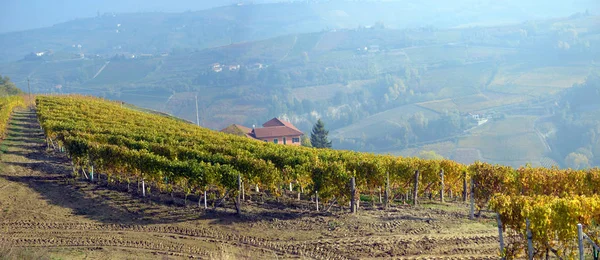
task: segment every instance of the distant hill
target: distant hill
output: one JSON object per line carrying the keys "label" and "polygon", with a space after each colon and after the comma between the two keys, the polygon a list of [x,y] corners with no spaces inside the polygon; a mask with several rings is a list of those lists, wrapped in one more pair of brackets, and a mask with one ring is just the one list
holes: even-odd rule
{"label": "distant hill", "polygon": [[[123,101],[154,110],[164,112],[195,122],[197,116],[201,126],[219,130],[230,124],[257,125],[274,116],[285,118],[307,133],[316,119],[321,118],[325,121],[335,148],[399,154],[418,154],[422,146],[466,163],[479,159],[518,166],[528,162],[538,165],[554,161],[561,163],[563,158],[549,154],[546,137],[552,130],[540,131],[538,123],[511,128],[513,124],[534,121],[551,113],[556,95],[583,81],[590,72],[597,71],[600,58],[600,16],[580,13],[568,17],[489,27],[393,29],[384,25],[288,34],[255,41],[246,41],[198,50],[183,48],[164,53],[119,53],[115,55],[80,55],[75,52],[55,50],[30,54],[22,60],[0,64],[0,72],[11,77],[20,88],[26,87],[29,76],[33,92],[50,93],[82,93]],[[507,141],[524,143],[519,149],[506,145]],[[511,133],[515,129],[522,129],[520,134]],[[497,128],[506,126],[505,131],[500,133]]]}
{"label": "distant hill", "polygon": [[527,1],[512,0],[499,2],[493,1],[466,0],[457,2],[423,1],[338,1],[301,1],[266,4],[239,4],[199,11],[180,13],[108,13],[92,18],[78,19],[46,28],[0,34],[0,62],[18,60],[31,53],[51,50],[57,52],[61,51],[82,53],[89,56],[100,55],[111,56],[117,54],[158,54],[181,50],[196,50],[242,42],[264,39],[287,34],[315,32],[334,29],[380,26],[397,29],[423,27],[443,29],[448,28],[517,23],[524,21],[559,16],[566,16],[576,12],[595,11],[600,9],[594,0],[572,1],[564,1],[550,5],[541,0]]}
{"label": "distant hill", "polygon": [[92,1],[82,2],[78,0],[61,0],[60,4],[51,1],[43,0],[19,0],[21,1],[8,3],[2,7],[4,11],[0,17],[0,33],[13,32],[45,27],[79,18],[95,17],[99,14],[110,13],[137,12],[176,12],[195,11],[241,3],[253,3],[257,4],[261,3],[278,2],[277,0],[179,0],[172,1],[156,0],[114,0]]}

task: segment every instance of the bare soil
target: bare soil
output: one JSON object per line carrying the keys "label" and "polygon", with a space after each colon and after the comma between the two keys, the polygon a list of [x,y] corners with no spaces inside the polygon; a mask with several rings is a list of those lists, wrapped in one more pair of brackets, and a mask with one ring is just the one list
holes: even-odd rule
{"label": "bare soil", "polygon": [[9,134],[0,144],[0,258],[71,259],[185,259],[193,258],[208,259],[498,259],[498,238],[493,216],[485,215],[475,221],[468,220],[468,207],[460,202],[440,203],[431,201],[415,207],[399,203],[384,211],[380,206],[362,202],[359,214],[351,215],[337,205],[329,212],[316,212],[309,197],[297,202],[294,192],[278,198],[254,193],[247,193],[242,216],[235,216],[231,201],[215,209],[205,210],[197,205],[197,196],[189,196],[186,206],[180,193],[172,197],[166,194],[143,197],[138,194],[136,184],[132,183],[128,193],[126,184],[108,184],[102,176],[95,183],[71,177],[72,166],[65,154],[48,149],[33,110],[25,109],[15,112],[9,127]]}

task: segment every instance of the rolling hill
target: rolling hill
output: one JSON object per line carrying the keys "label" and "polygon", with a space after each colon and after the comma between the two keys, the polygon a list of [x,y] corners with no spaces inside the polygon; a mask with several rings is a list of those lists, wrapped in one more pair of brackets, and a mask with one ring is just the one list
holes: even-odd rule
{"label": "rolling hill", "polygon": [[[468,0],[457,3],[442,3],[433,0],[423,1],[352,1],[336,0],[334,1],[291,1],[262,4],[248,4],[241,2],[231,5],[192,12],[176,13],[106,13],[90,18],[82,18],[45,28],[0,34],[0,61],[6,62],[20,59],[29,53],[50,50],[57,51],[80,52],[90,55],[113,55],[123,53],[145,53],[158,54],[175,50],[198,50],[241,42],[259,40],[287,34],[315,32],[332,29],[343,29],[365,27],[376,25],[399,29],[424,27],[445,29],[520,23],[524,21],[569,15],[578,12],[600,13],[600,9],[593,0],[563,1],[550,6],[539,0],[525,2],[513,0],[501,2]],[[66,7],[65,12],[78,12]]]}
{"label": "rolling hill", "polygon": [[[451,141],[457,145],[461,132],[477,123],[465,117],[469,113],[490,117],[542,115],[548,111],[543,105],[552,100],[557,93],[583,81],[588,74],[597,70],[600,43],[599,16],[578,14],[570,17],[503,26],[442,29],[429,28],[397,29],[381,27],[327,30],[319,32],[289,34],[261,40],[241,42],[202,50],[182,49],[160,54],[128,53],[112,56],[79,56],[67,51],[54,51],[19,61],[0,64],[0,70],[24,90],[29,76],[33,92],[50,93],[80,93],[120,100],[167,113],[192,121],[196,120],[195,102],[197,97],[199,124],[214,129],[220,129],[232,123],[253,125],[275,116],[286,117],[306,133],[317,118],[323,118],[332,132],[332,139],[342,142],[336,147],[397,154],[407,148]],[[416,113],[424,116],[422,123],[430,128],[420,130],[406,124]],[[239,7],[232,6],[215,10],[232,10]],[[495,140],[475,143],[486,144],[503,141]],[[484,155],[484,158],[502,158],[495,155]],[[401,136],[402,142],[388,142]],[[469,149],[480,149],[470,144]]]}

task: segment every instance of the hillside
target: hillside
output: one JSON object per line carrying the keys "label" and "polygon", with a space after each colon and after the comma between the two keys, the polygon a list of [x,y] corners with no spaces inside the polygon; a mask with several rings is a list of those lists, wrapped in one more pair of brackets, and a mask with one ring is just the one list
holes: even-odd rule
{"label": "hillside", "polygon": [[176,51],[162,55],[98,57],[69,57],[67,52],[52,52],[35,59],[1,64],[0,70],[13,78],[19,87],[26,87],[26,78],[30,77],[33,91],[45,93],[82,93],[120,100],[167,113],[192,121],[196,121],[195,96],[198,100],[200,124],[213,129],[220,129],[232,123],[254,125],[274,116],[286,117],[306,133],[318,117],[323,118],[331,130],[335,146],[339,148],[386,153],[403,154],[405,149],[451,141],[456,148],[451,152],[435,150],[449,155],[467,150],[471,157],[518,166],[528,162],[538,165],[549,158],[559,162],[563,159],[543,152],[546,148],[538,147],[525,154],[537,154],[526,161],[507,161],[503,154],[512,153],[508,147],[478,155],[482,146],[503,143],[501,139],[470,139],[459,145],[459,139],[469,135],[462,132],[477,125],[477,120],[466,116],[470,113],[497,120],[507,116],[546,116],[548,111],[547,105],[562,91],[583,80],[596,70],[599,53],[599,16],[578,14],[570,17],[503,26],[450,29],[423,28],[417,29],[394,29],[382,27],[329,30],[320,32],[285,35],[263,40],[239,43],[195,51]]}
{"label": "hillside", "polygon": [[[496,231],[491,227],[492,215],[484,214],[479,221],[466,221],[466,209],[458,199],[448,199],[448,205],[424,202],[421,208],[399,204],[386,213],[367,201],[361,204],[361,216],[348,215],[336,206],[321,212],[315,212],[309,195],[302,195],[302,200],[296,200],[296,192],[284,192],[276,197],[255,191],[249,184],[246,188],[243,217],[232,215],[233,205],[229,199],[219,203],[222,193],[217,189],[209,189],[208,210],[201,207],[202,196],[186,195],[177,189],[169,195],[147,180],[145,193],[136,181],[129,182],[112,174],[97,161],[96,171],[82,168],[74,175],[73,168],[79,161],[69,159],[66,154],[47,146],[44,132],[49,133],[49,124],[45,122],[46,131],[42,131],[36,117],[36,111],[21,108],[15,111],[2,147],[0,174],[0,209],[4,214],[0,215],[0,257],[19,258],[34,256],[61,258],[86,257],[108,259],[120,259],[134,255],[150,259],[185,259],[194,258],[227,259],[231,258],[328,259],[340,259],[380,257],[408,257],[423,256],[424,250],[432,257],[447,255],[462,257],[491,258],[496,250]],[[136,132],[147,118],[169,122],[188,131],[198,127],[161,116],[121,107],[116,103],[88,98],[86,103],[98,105],[80,109],[99,108],[87,116],[74,109],[71,119],[80,124],[86,119],[96,121],[99,127],[105,123],[115,125],[132,123],[131,133]],[[137,114],[141,124],[120,121],[116,117],[101,119],[99,112],[107,109],[118,109],[119,115]],[[40,118],[47,121],[58,120],[56,116],[48,117],[46,112],[38,110]],[[159,131],[145,137],[158,137],[169,132]],[[72,146],[65,149],[73,156],[77,152]],[[82,178],[85,170],[93,181]],[[125,136],[116,133],[111,137],[119,139]],[[69,98],[52,98],[59,103]],[[154,124],[155,130],[168,125]],[[379,247],[363,246],[375,242]],[[125,160],[120,156],[111,156],[116,160]],[[60,139],[53,139],[59,145]],[[398,245],[398,238],[404,242]]]}
{"label": "hillside", "polygon": [[[525,167],[517,169],[505,166],[482,163],[467,165],[444,159],[427,160],[333,150],[280,145],[217,132],[161,115],[143,112],[115,101],[73,95],[69,96],[37,96],[35,107],[15,109],[10,123],[2,122],[9,132],[2,143],[0,175],[0,207],[5,214],[0,215],[0,257],[20,258],[36,255],[43,257],[73,257],[79,256],[118,259],[134,254],[150,258],[253,258],[260,257],[325,259],[447,257],[485,259],[495,258],[498,251],[498,237],[508,233],[507,258],[521,258],[527,245],[526,239],[510,235],[513,231],[524,233],[525,218],[540,224],[530,226],[533,235],[534,256],[548,257],[551,248],[566,248],[556,254],[563,258],[577,253],[575,223],[582,223],[585,234],[598,234],[600,169],[581,170]],[[21,96],[2,100],[16,105]],[[470,214],[465,206],[469,195],[471,199]],[[559,209],[575,213],[564,215]],[[509,123],[497,128],[510,128]]]}
{"label": "hillside", "polygon": [[[544,1],[537,0],[524,2],[514,0],[501,2],[467,0],[463,4],[443,3],[434,0],[422,1],[289,1],[266,4],[246,4],[242,1],[236,4],[193,12],[177,13],[105,13],[92,18],[82,18],[45,28],[0,34],[0,62],[13,61],[22,58],[30,53],[50,50],[83,53],[89,56],[100,55],[110,56],[123,53],[142,54],[159,54],[180,50],[184,51],[197,50],[242,42],[264,39],[286,34],[303,33],[334,29],[345,29],[384,24],[388,27],[397,29],[422,27],[439,28],[448,28],[518,23],[522,21],[569,15],[578,12],[600,12],[594,1],[563,1],[554,5],[546,5]],[[71,8],[66,7],[64,12],[69,12]]]}

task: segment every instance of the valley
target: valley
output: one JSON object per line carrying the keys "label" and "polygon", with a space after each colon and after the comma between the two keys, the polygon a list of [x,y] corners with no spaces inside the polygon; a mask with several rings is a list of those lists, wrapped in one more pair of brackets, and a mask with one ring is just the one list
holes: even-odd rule
{"label": "valley", "polygon": [[0,259],[532,259],[598,259],[600,236],[600,8],[597,0],[531,1],[507,0],[336,0],[178,1],[130,0],[93,2],[24,0],[5,4],[0,19]]}
{"label": "valley", "polygon": [[[69,22],[51,29],[40,29],[41,35],[23,32],[28,38],[41,39],[56,29],[68,37],[81,36],[75,29],[81,27],[102,32],[110,48],[104,46],[56,48],[50,47],[39,55],[19,50],[22,60],[0,63],[0,71],[12,78],[21,89],[25,89],[29,78],[33,92],[55,94],[78,93],[122,101],[182,118],[216,130],[231,124],[256,125],[275,116],[286,118],[306,134],[319,117],[326,121],[335,148],[407,156],[417,155],[424,150],[469,164],[477,160],[514,166],[535,165],[567,167],[566,156],[580,148],[554,144],[528,124],[514,127],[518,133],[496,128],[503,125],[545,118],[546,133],[557,133],[556,113],[561,95],[590,76],[598,73],[600,18],[589,10],[565,16],[483,26],[462,26],[474,17],[464,13],[454,14],[462,24],[439,26],[413,26],[382,11],[380,22],[358,23],[372,18],[366,16],[356,20],[358,7],[381,10],[399,3],[352,3],[334,13],[325,11],[332,3],[297,3],[223,7],[184,14],[165,14],[109,15]],[[107,36],[112,25],[121,24],[119,35]],[[299,15],[286,17],[283,12],[296,7]],[[589,166],[600,165],[593,154],[588,154]],[[231,20],[232,14],[252,14],[241,20]],[[204,31],[203,38],[194,42],[196,31]],[[485,132],[473,132],[483,120]],[[156,25],[155,31],[148,31],[144,23]],[[277,21],[277,31],[265,21]],[[311,17],[322,17],[313,23],[305,22]],[[126,24],[132,24],[138,31],[134,34]],[[139,39],[148,39],[146,46],[140,46]],[[264,15],[274,10],[280,10],[275,16]],[[348,17],[330,17],[345,12]],[[478,10],[492,2],[471,8]]]}

